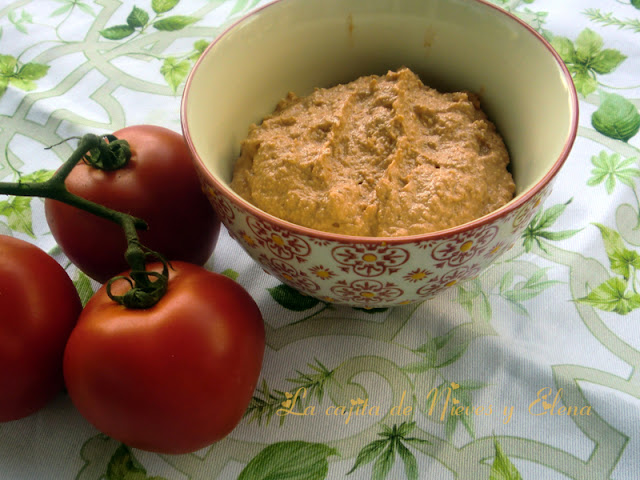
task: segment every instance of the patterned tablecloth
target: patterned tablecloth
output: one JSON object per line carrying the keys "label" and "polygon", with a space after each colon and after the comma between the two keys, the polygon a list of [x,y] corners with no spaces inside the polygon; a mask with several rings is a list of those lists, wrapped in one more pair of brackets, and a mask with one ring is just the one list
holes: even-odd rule
{"label": "patterned tablecloth", "polygon": [[[223,232],[209,268],[234,275],[258,302],[266,321],[267,345],[262,373],[247,415],[227,439],[191,455],[167,456],[132,450],[96,431],[77,413],[64,393],[37,415],[0,425],[0,479],[5,480],[74,479],[78,480],[207,479],[404,479],[637,479],[640,461],[640,133],[640,0],[494,0],[497,5],[517,15],[551,40],[571,71],[580,96],[581,119],[576,144],[540,214],[531,221],[519,243],[485,273],[417,306],[364,310],[334,306],[297,295],[266,274]],[[202,50],[225,26],[258,6],[257,0],[2,0],[0,12],[0,180],[44,178],[72,152],[67,144],[44,150],[64,138],[89,132],[107,133],[127,125],[153,123],[179,131],[179,103],[185,79]],[[38,244],[64,265],[85,300],[98,286],[67,262],[53,241],[43,216],[43,201],[0,197],[0,232]]]}

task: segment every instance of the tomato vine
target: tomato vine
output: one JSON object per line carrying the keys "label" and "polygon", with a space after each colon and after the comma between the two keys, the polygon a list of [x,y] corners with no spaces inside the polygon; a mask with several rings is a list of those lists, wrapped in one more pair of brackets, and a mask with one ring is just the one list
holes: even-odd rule
{"label": "tomato vine", "polygon": [[[65,181],[75,166],[81,161],[85,161],[95,168],[108,171],[116,170],[123,167],[130,160],[131,152],[127,141],[118,139],[114,135],[99,136],[92,134],[87,134],[81,137],[75,151],[48,180],[40,182],[0,182],[0,194],[19,196],[47,198],[60,201],[116,223],[123,229],[127,242],[125,258],[131,268],[130,277],[117,276],[111,279],[107,285],[107,293],[111,299],[128,308],[148,308],[156,304],[165,293],[168,285],[168,264],[161,254],[150,250],[141,244],[137,231],[147,229],[147,223],[142,219],[114,210],[71,193],[65,185]],[[121,279],[128,281],[132,288],[123,295],[113,295],[110,290],[113,282]],[[146,270],[146,261],[151,258],[162,261],[164,267],[162,272],[151,272]]]}

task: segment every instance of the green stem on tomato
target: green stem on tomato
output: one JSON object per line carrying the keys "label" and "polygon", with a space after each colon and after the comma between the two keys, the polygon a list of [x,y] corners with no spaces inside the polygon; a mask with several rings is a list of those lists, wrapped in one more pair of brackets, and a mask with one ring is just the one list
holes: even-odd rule
{"label": "green stem on tomato", "polygon": [[50,179],[44,182],[0,182],[0,194],[16,196],[50,198],[73,206],[123,226],[124,219],[130,219],[137,229],[145,230],[148,225],[142,220],[108,208],[102,205],[87,200],[68,191],[65,185],[65,180],[77,163],[82,160],[86,153],[95,148],[99,148],[100,144],[105,142],[98,136],[91,134],[86,134],[81,140],[78,147],[71,156]]}
{"label": "green stem on tomato", "polygon": [[[130,277],[115,277],[109,281],[106,288],[110,298],[128,308],[149,308],[159,301],[167,290],[168,282],[168,263],[161,255],[146,248],[140,243],[137,230],[147,230],[147,225],[145,221],[128,214],[116,211],[69,192],[65,184],[66,179],[77,164],[84,160],[93,167],[105,170],[115,170],[124,166],[129,161],[131,154],[128,143],[111,135],[104,138],[93,134],[85,134],[80,140],[77,148],[49,180],[42,182],[0,182],[0,194],[16,196],[48,198],[62,202],[118,224],[124,231],[127,242],[125,258],[131,270]],[[132,287],[123,295],[114,295],[111,291],[112,282],[124,278]],[[155,258],[163,263],[163,273],[146,271],[146,263],[149,258]]]}

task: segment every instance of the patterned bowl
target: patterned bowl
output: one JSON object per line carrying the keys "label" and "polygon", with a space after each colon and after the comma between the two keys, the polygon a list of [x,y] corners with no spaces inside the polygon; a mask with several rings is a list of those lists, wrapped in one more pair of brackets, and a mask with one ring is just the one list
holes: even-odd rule
{"label": "patterned bowl", "polygon": [[[232,25],[210,45],[191,72],[184,91],[181,112],[183,130],[208,197],[231,235],[264,269],[300,292],[330,302],[368,308],[400,305],[424,300],[480,272],[516,242],[550,190],[553,180],[568,155],[576,135],[578,120],[577,96],[570,75],[560,58],[543,38],[517,18],[481,0],[278,0],[265,6]],[[250,124],[261,120],[289,90],[303,96],[317,86],[329,86],[374,73],[381,74],[405,65],[420,75],[425,84],[443,90],[471,90],[481,95],[483,108],[503,136],[511,154],[511,167],[517,189],[515,199],[500,209],[464,225],[434,233],[395,238],[359,237],[326,233],[295,225],[270,215],[249,204],[229,188],[233,166]]]}

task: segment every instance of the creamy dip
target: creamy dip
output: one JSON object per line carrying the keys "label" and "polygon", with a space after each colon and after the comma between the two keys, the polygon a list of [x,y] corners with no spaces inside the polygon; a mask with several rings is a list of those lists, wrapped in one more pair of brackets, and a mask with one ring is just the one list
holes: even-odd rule
{"label": "creamy dip", "polygon": [[252,125],[235,167],[231,186],[241,196],[262,210],[287,221],[322,231],[361,236],[403,236],[437,231],[463,224],[493,211],[512,199],[516,187],[507,168],[509,157],[502,139],[481,109],[478,96],[467,92],[441,93],[427,86],[408,68],[380,76],[365,76],[347,84],[316,90],[307,97],[298,97],[291,92],[260,125]]}

